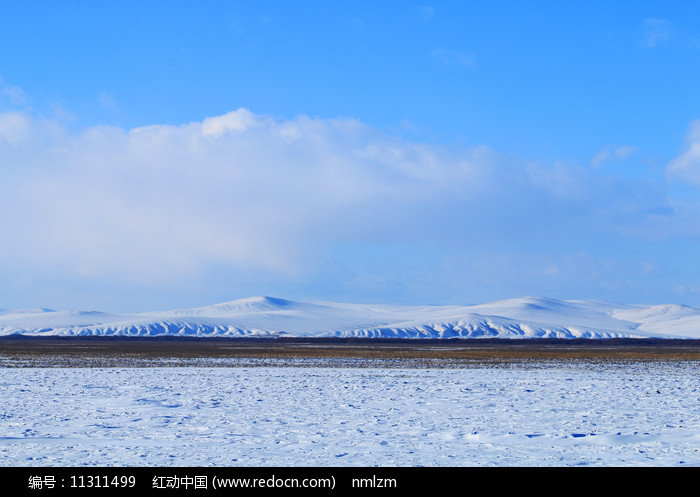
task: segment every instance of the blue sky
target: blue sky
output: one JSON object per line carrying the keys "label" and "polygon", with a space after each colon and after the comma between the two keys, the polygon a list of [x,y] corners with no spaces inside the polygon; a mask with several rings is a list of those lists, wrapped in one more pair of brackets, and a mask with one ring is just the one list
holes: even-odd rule
{"label": "blue sky", "polygon": [[0,308],[40,307],[126,311],[201,305],[254,295],[408,304],[473,303],[529,295],[639,303],[683,303],[700,307],[700,99],[695,98],[700,78],[700,9],[691,2],[356,2],[33,2],[3,2],[0,40]]}

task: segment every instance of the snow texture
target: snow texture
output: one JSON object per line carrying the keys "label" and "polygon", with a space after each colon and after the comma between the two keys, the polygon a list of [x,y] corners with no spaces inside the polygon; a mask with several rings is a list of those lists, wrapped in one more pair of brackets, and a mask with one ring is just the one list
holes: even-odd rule
{"label": "snow texture", "polygon": [[0,335],[20,334],[33,335],[216,336],[381,337],[422,338],[470,338],[493,337],[516,338],[604,338],[633,337],[700,338],[700,309],[679,305],[664,305],[650,306],[615,304],[597,301],[566,301],[544,298],[528,297],[467,306],[405,306],[354,304],[312,301],[294,301],[270,297],[252,297],[200,308],[132,314],[109,314],[92,311],[55,311],[48,309],[33,309],[17,311],[0,311]]}
{"label": "snow texture", "polygon": [[700,384],[695,363],[639,363],[547,365],[537,364],[499,368],[423,369],[282,367],[228,368],[0,368],[0,390],[4,400],[0,409],[0,463],[4,466],[505,466],[679,466],[700,464]]}

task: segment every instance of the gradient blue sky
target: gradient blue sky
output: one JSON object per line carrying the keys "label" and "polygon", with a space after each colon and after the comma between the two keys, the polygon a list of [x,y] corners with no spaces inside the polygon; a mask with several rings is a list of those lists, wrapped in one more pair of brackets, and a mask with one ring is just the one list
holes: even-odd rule
{"label": "gradient blue sky", "polygon": [[2,1],[0,39],[0,308],[37,307],[134,311],[202,305],[255,295],[386,303],[465,304],[529,295],[639,303],[700,303],[700,7],[688,1],[572,2],[549,1],[351,2]]}

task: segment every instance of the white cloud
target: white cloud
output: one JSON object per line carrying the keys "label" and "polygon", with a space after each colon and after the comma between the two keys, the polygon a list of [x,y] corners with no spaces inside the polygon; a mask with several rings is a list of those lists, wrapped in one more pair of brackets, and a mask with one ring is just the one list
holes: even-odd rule
{"label": "white cloud", "polygon": [[10,105],[17,106],[24,105],[26,102],[24,91],[20,88],[15,86],[1,86],[0,92]]}
{"label": "white cloud", "polygon": [[256,124],[256,117],[248,110],[243,108],[236,111],[231,112],[221,116],[206,118],[202,124],[202,134],[206,136],[218,137],[226,132],[242,132]]}
{"label": "white cloud", "polygon": [[110,111],[115,111],[119,108],[117,103],[113,95],[109,94],[103,91],[97,95],[97,100],[100,105],[104,108]]}
{"label": "white cloud", "polygon": [[472,53],[467,53],[453,50],[438,48],[432,51],[430,55],[433,59],[443,64],[461,66],[472,68],[476,66],[476,56]]}
{"label": "white cloud", "polygon": [[700,119],[691,123],[689,126],[685,142],[686,142],[684,151],[677,157],[670,161],[667,166],[667,173],[670,178],[683,180],[696,186],[700,186]]}
{"label": "white cloud", "polygon": [[0,114],[0,138],[16,146],[23,140],[33,140],[32,151],[3,157],[22,172],[3,179],[4,208],[0,215],[0,226],[8,236],[0,251],[6,263],[18,262],[70,268],[85,276],[143,279],[195,272],[211,263],[242,267],[258,267],[290,275],[298,271],[306,256],[340,240],[398,233],[405,229],[405,217],[419,209],[415,202],[426,202],[458,183],[462,192],[468,192],[477,165],[425,145],[404,143],[351,120],[324,120],[305,117],[282,121],[241,109],[227,114],[179,126],[156,125],[127,130],[112,126],[97,126],[58,141],[31,134],[32,120],[21,112]]}
{"label": "white cloud", "polygon": [[17,111],[8,111],[0,114],[0,140],[14,146],[18,145],[29,140],[31,129],[31,121],[25,113]]}
{"label": "white cloud", "polygon": [[643,21],[642,29],[643,43],[646,48],[654,48],[666,42],[673,37],[676,31],[675,23],[665,19],[648,18]]}
{"label": "white cloud", "polygon": [[600,150],[597,154],[592,157],[590,162],[593,167],[600,167],[605,163],[614,160],[623,160],[633,155],[637,152],[637,148],[632,146],[626,145],[619,146],[609,145]]}

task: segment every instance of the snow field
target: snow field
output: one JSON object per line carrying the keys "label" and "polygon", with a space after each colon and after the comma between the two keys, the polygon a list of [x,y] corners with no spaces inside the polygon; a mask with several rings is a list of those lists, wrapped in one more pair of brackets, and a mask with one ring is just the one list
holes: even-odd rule
{"label": "snow field", "polygon": [[538,297],[517,298],[477,305],[409,306],[357,304],[311,301],[294,301],[271,297],[252,297],[204,307],[133,314],[109,314],[93,311],[55,311],[48,309],[0,310],[0,336],[17,334],[40,336],[225,336],[290,337],[479,338],[646,338],[651,337],[700,339],[700,309],[679,305],[640,306],[591,301],[567,301]]}
{"label": "snow field", "polygon": [[696,363],[581,364],[500,368],[447,369],[295,368],[0,368],[0,463],[4,466],[510,466],[639,465],[672,466],[700,464],[700,385]]}

